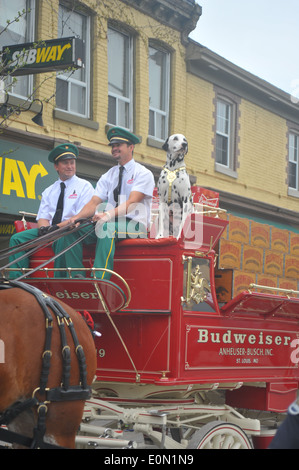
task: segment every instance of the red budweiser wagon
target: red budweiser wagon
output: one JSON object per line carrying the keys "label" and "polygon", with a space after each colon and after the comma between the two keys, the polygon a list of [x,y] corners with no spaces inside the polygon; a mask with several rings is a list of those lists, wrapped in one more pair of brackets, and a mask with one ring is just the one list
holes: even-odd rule
{"label": "red budweiser wagon", "polygon": [[[55,279],[50,265],[29,275],[24,281],[52,295],[80,311],[86,310],[92,315],[96,329],[102,335],[95,338],[98,356],[98,364],[93,397],[86,404],[83,422],[77,440],[78,446],[153,448],[179,449],[208,448],[258,448],[267,447],[288,407],[295,400],[298,388],[299,332],[299,305],[298,292],[278,290],[277,294],[270,293],[265,286],[252,285],[235,297],[225,303],[221,301],[221,292],[216,292],[220,272],[217,268],[218,241],[229,223],[219,216],[218,201],[214,199],[208,209],[201,205],[202,190],[197,189],[198,202],[194,213],[188,216],[179,238],[164,238],[132,239],[120,241],[117,246],[114,269],[110,281],[96,280],[92,269],[93,247],[85,251],[85,279],[72,278],[71,269],[67,279]],[[31,267],[39,266],[41,260],[51,256],[48,248],[31,258]],[[204,204],[209,202],[205,194]]]}

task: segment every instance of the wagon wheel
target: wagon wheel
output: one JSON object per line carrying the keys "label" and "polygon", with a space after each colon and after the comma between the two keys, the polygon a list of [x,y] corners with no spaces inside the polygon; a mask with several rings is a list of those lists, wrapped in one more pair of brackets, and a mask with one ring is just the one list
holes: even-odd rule
{"label": "wagon wheel", "polygon": [[221,421],[214,421],[205,425],[199,430],[194,433],[188,445],[188,449],[251,449],[252,446],[247,436],[239,426]]}

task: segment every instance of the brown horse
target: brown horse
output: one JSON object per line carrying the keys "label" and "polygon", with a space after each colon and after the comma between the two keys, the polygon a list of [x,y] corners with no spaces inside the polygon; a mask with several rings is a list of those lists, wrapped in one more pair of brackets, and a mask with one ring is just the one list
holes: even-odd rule
{"label": "brown horse", "polygon": [[[82,392],[82,370],[85,362],[85,392],[90,390],[90,386],[94,377],[96,368],[96,353],[92,335],[86,323],[77,312],[63,303],[55,301],[62,308],[69,320],[59,320],[55,311],[52,307],[47,309],[53,319],[50,323],[51,335],[51,344],[49,352],[49,336],[46,340],[46,331],[49,326],[49,320],[45,320],[45,315],[38,299],[30,292],[19,287],[15,287],[16,283],[8,288],[0,283],[0,339],[2,347],[0,357],[0,418],[12,410],[13,419],[7,426],[10,431],[32,438],[34,434],[34,429],[41,427],[44,419],[45,434],[42,441],[68,448],[75,448],[75,437],[83,415],[84,402],[87,397]],[[70,361],[70,365],[63,369],[62,349]],[[18,406],[12,406],[16,403],[25,409],[15,417],[14,413]],[[71,323],[80,346],[74,346]],[[41,375],[46,378],[46,391],[40,386]],[[83,355],[83,366],[78,364],[78,349]],[[69,346],[63,347],[65,340]],[[39,424],[39,415],[43,415]],[[64,341],[60,331],[63,330]],[[26,403],[31,404],[27,409]]]}

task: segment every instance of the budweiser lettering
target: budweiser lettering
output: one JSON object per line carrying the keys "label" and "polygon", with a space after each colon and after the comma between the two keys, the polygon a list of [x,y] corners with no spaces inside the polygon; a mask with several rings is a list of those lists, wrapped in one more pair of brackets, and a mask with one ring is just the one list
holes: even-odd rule
{"label": "budweiser lettering", "polygon": [[[271,369],[283,365],[288,368],[293,368],[296,362],[292,356],[298,356],[299,348],[295,342],[299,340],[296,332],[286,330],[284,331],[252,329],[230,328],[212,326],[210,327],[201,328],[189,325],[187,330],[188,336],[188,345],[186,357],[187,368],[209,368],[212,370],[220,365],[222,369],[227,369],[237,367],[251,368],[260,367],[267,369]],[[293,348],[297,348],[295,352]]]}
{"label": "budweiser lettering", "polygon": [[64,291],[58,292],[55,293],[55,296],[60,299],[77,299],[81,298],[86,299],[99,299],[97,292],[79,292],[73,291],[75,292],[69,292],[65,289]]}
{"label": "budweiser lettering", "polygon": [[225,332],[214,332],[207,329],[198,329],[198,343],[206,343],[211,342],[211,343],[240,344],[248,343],[251,345],[270,345],[274,344],[278,346],[280,345],[285,346],[289,346],[292,339],[290,336],[274,335],[270,334],[266,334],[262,331],[258,333],[233,333],[230,329]]}

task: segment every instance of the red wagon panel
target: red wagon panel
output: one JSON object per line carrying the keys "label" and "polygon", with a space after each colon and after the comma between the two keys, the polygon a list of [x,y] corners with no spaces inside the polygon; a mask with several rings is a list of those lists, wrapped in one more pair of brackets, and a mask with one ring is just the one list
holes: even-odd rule
{"label": "red wagon panel", "polygon": [[[92,314],[97,328],[103,336],[96,339],[98,354],[98,378],[101,384],[134,383],[155,385],[161,393],[161,388],[195,386],[210,388],[216,387],[235,388],[242,383],[267,385],[260,394],[263,406],[284,408],[299,379],[297,353],[299,333],[298,321],[299,311],[299,299],[276,295],[246,291],[220,308],[216,298],[214,266],[216,245],[227,224],[225,220],[192,214],[187,220],[181,236],[178,240],[172,238],[157,240],[125,240],[118,243],[115,255],[115,270],[125,281],[132,295],[127,305],[128,295],[123,285],[117,278],[108,283],[91,279],[73,279],[59,280],[34,278],[26,281],[68,303],[79,310],[89,310]],[[84,250],[84,265],[92,266],[93,248]],[[110,319],[101,301],[97,289],[101,292],[111,314]],[[279,383],[288,388],[278,393],[270,387]]]}
{"label": "red wagon panel", "polygon": [[[190,443],[191,447],[203,444],[200,434],[206,439],[212,434],[217,442],[223,432],[225,443],[235,442],[236,446],[250,446],[246,434],[251,435],[256,446],[265,446],[274,435],[277,422],[275,414],[275,426],[269,425],[273,413],[283,413],[297,396],[299,376],[299,299],[291,292],[275,295],[264,287],[254,285],[231,300],[233,289],[233,270],[225,277],[228,284],[227,297],[217,299],[215,282],[225,273],[218,269],[215,276],[218,242],[228,224],[228,220],[196,213],[188,216],[179,239],[172,238],[123,240],[116,245],[114,273],[109,281],[95,279],[92,270],[95,246],[84,247],[83,253],[86,279],[73,279],[69,269],[69,279],[54,279],[52,262],[50,269],[33,273],[26,281],[81,311],[88,310],[92,315],[96,329],[102,335],[95,338],[98,357],[97,378],[94,387],[96,397],[88,402],[86,416],[91,419],[114,418],[115,422],[142,432],[158,443],[166,442],[167,448],[185,449],[187,440],[196,428]],[[32,269],[39,266],[40,262],[53,256],[51,247],[37,252],[30,260]],[[218,207],[217,193],[209,194],[201,190],[194,193],[195,204],[203,195],[213,199],[213,212]],[[210,401],[210,392],[214,398],[216,389],[220,390],[219,396],[225,401],[216,404]],[[265,417],[266,429],[261,429],[261,420],[255,418],[259,409]],[[176,441],[184,427],[190,433],[186,440]],[[164,429],[171,431],[177,426],[175,440],[164,434]],[[240,408],[249,411],[241,417]],[[94,442],[94,438],[83,436],[89,442]],[[97,442],[105,441],[104,446],[108,440],[97,437]]]}

